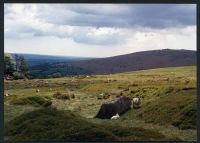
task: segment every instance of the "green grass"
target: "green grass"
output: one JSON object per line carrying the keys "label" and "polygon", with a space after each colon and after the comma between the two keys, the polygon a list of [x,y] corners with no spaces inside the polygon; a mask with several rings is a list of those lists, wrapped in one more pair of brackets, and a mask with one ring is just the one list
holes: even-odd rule
{"label": "green grass", "polygon": [[145,140],[175,140],[172,138],[168,139],[163,135],[155,131],[150,130],[141,128],[117,127],[108,125],[102,126],[98,124],[88,122],[87,119],[75,114],[70,111],[54,111],[46,109],[41,109],[28,113],[24,114],[7,123],[5,126],[5,135],[7,138],[7,140],[18,141],[36,141],[38,140],[43,141],[48,140],[81,141],[113,141],[140,140],[138,141]]}
{"label": "green grass", "polygon": [[[169,140],[171,139],[187,141],[196,141],[197,132],[196,127],[196,66],[189,66],[187,67],[181,67],[165,68],[131,72],[108,75],[97,75],[86,78],[68,77],[48,79],[19,80],[15,81],[5,81],[5,93],[9,93],[9,97],[4,97],[4,103],[5,107],[4,112],[6,122],[15,120],[21,116],[25,117],[26,114],[22,115],[22,114],[31,112],[43,107],[40,101],[41,99],[47,101],[51,100],[57,107],[59,114],[70,111],[83,121],[88,121],[98,126],[107,128],[105,132],[112,136],[112,140],[137,140],[142,139],[147,140],[151,140],[151,137],[145,134],[146,138],[142,135],[143,129],[149,129],[164,136],[153,140]],[[114,99],[116,95],[119,95],[120,93],[131,98],[138,96],[143,97],[142,102],[142,107],[136,110],[132,109],[125,113],[117,120],[107,120],[93,119],[99,110],[103,102]],[[75,98],[68,100],[59,100],[51,97],[57,92],[66,93],[70,92],[75,94]],[[138,138],[132,134],[130,137],[126,129],[131,130],[130,128],[138,129],[136,133],[141,134],[141,138]],[[126,128],[121,132],[113,131],[117,128]],[[103,132],[98,132],[99,134],[103,134],[101,139],[104,138],[109,140]],[[9,138],[11,140],[13,139],[14,135],[7,136],[6,134],[5,139]],[[69,134],[64,128],[59,132]],[[103,82],[108,80],[108,78],[114,81],[107,83]],[[123,88],[127,88],[129,86],[129,90],[123,92]],[[14,129],[15,125],[11,124],[10,129]],[[105,93],[111,93],[111,96],[107,97]],[[36,89],[40,89],[40,92],[36,93]],[[84,131],[79,135],[84,136]],[[39,126],[43,127],[40,123]],[[124,137],[120,136],[121,133]],[[100,99],[97,97],[103,97]],[[59,120],[57,117],[55,120]],[[15,104],[16,101],[18,105]]]}
{"label": "green grass", "polygon": [[[196,115],[197,114],[196,109],[197,109],[196,104],[196,98],[195,96],[181,95],[167,95],[169,96],[160,97],[152,101],[144,103],[141,109],[137,110],[132,110],[128,112],[123,116],[129,119],[130,118],[137,118],[145,121],[145,122],[163,125],[164,124],[169,124],[174,125],[179,127],[181,125],[185,127],[181,129],[194,129],[197,127],[196,120],[197,120]],[[174,123],[176,120],[176,124]]]}
{"label": "green grass", "polygon": [[35,95],[37,96],[32,96],[22,97],[15,99],[13,99],[10,103],[14,105],[31,105],[37,107],[41,106],[46,107],[50,105],[51,105],[52,101],[51,103],[51,98],[50,98],[47,96],[39,96]]}
{"label": "green grass", "polygon": [[197,104],[196,102],[192,102],[190,103],[180,111],[180,114],[179,112],[176,118],[172,123],[174,126],[180,127],[178,128],[183,129],[197,129]]}

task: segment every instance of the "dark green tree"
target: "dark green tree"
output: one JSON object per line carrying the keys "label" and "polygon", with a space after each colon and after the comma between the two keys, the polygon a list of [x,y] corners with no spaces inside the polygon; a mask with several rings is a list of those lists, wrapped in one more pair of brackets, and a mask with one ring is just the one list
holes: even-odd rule
{"label": "dark green tree", "polygon": [[25,60],[23,56],[19,56],[19,71],[21,75],[21,76],[28,77],[29,73],[28,65]]}
{"label": "dark green tree", "polygon": [[13,74],[14,71],[15,73],[15,65],[14,61],[11,56],[10,54],[6,53],[4,55],[4,75],[9,76],[7,75],[12,76]]}
{"label": "dark green tree", "polygon": [[20,56],[17,54],[15,54],[15,65],[16,71],[19,71],[20,60]]}

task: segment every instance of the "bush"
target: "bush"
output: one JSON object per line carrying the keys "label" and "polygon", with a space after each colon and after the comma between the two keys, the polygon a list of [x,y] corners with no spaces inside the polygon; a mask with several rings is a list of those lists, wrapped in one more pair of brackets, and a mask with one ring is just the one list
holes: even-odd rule
{"label": "bush", "polygon": [[14,72],[13,75],[13,77],[15,80],[20,79],[24,79],[25,77],[19,74],[21,73],[18,72]]}

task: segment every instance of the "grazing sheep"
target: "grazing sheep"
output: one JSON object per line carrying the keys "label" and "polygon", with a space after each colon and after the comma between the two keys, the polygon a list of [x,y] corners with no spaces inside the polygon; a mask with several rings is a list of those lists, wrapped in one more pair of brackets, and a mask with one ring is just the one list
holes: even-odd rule
{"label": "grazing sheep", "polygon": [[141,98],[137,97],[134,97],[132,101],[132,108],[140,108],[141,106]]}
{"label": "grazing sheep", "polygon": [[120,117],[118,113],[110,118],[112,119],[110,120],[117,119]]}
{"label": "grazing sheep", "polygon": [[102,96],[105,94],[103,93],[99,94]]}
{"label": "grazing sheep", "polygon": [[7,94],[6,92],[5,96],[9,96],[8,92]]}
{"label": "grazing sheep", "polygon": [[36,89],[36,92],[40,92],[40,90],[38,89]]}
{"label": "grazing sheep", "polygon": [[48,90],[52,91],[52,88],[51,88]]}

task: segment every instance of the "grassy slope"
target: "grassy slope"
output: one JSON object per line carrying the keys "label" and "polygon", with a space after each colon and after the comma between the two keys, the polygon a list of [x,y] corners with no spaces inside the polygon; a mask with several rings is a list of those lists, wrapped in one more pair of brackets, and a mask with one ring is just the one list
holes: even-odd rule
{"label": "grassy slope", "polygon": [[[5,134],[9,139],[17,141],[38,140],[42,141],[47,140],[54,140],[77,141],[108,141],[129,140],[159,140],[168,139],[165,136],[157,132],[147,129],[139,128],[119,127],[107,125],[102,126],[98,124],[88,122],[86,119],[69,111],[54,111],[46,109],[42,109],[27,113],[21,116],[9,122],[5,127]],[[167,140],[174,140],[172,137]]]}
{"label": "grassy slope", "polygon": [[[76,98],[68,101],[52,99],[53,103],[57,105],[59,110],[70,110],[84,117],[88,118],[87,120],[96,124],[105,125],[111,125],[115,127],[128,127],[155,130],[159,133],[165,136],[162,140],[166,140],[172,138],[178,138],[182,140],[196,140],[196,129],[195,131],[196,126],[195,122],[196,116],[196,70],[195,66],[183,67],[170,68],[156,69],[143,71],[123,73],[108,75],[98,75],[91,77],[82,79],[76,78],[63,78],[40,80],[37,79],[29,81],[25,81],[21,80],[17,81],[5,81],[5,92],[13,96],[5,97],[5,122],[12,121],[14,117],[18,117],[24,113],[37,109],[29,105],[19,106],[13,105],[11,101],[19,97],[36,96],[47,96],[52,97],[52,94],[58,91],[63,92],[71,92],[75,93]],[[97,98],[100,93],[105,93],[106,91],[115,94],[122,93],[127,96],[134,97],[138,95],[143,97],[143,101],[142,108],[137,110],[131,110],[124,114],[120,119],[115,121],[92,119],[99,110],[101,103],[105,101],[105,99],[98,100]],[[119,87],[126,87],[134,83],[134,86],[129,86],[129,91],[123,91],[123,89],[119,89]],[[106,79],[117,80],[109,83],[103,83],[108,80]],[[26,107],[27,111],[22,112],[22,107]],[[39,93],[34,92],[37,88],[40,89]],[[108,100],[111,100],[115,96],[111,96]],[[14,109],[13,112],[8,112],[10,109]],[[188,130],[181,130],[176,127],[182,128]],[[50,87],[54,91],[49,91]],[[189,79],[189,83],[185,82]]]}

